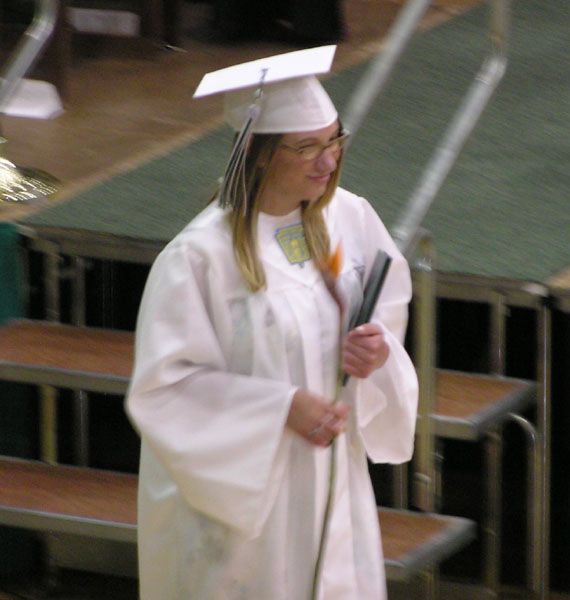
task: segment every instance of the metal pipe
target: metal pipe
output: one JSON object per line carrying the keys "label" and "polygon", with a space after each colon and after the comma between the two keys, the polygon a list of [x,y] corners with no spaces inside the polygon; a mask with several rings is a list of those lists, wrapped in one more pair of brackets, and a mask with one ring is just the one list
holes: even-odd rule
{"label": "metal pipe", "polygon": [[550,496],[551,474],[551,366],[552,362],[551,351],[552,316],[550,308],[545,301],[538,317],[538,371],[537,376],[540,386],[540,394],[537,409],[537,427],[539,440],[540,454],[538,468],[540,483],[536,490],[535,502],[539,510],[540,525],[539,542],[535,547],[535,560],[540,564],[537,585],[534,589],[538,592],[540,600],[545,600],[549,593],[550,537]]}
{"label": "metal pipe", "polygon": [[379,96],[385,85],[395,65],[415,31],[432,0],[409,0],[401,9],[394,23],[388,32],[383,50],[370,64],[368,69],[350,100],[348,107],[342,121],[347,130],[351,132],[348,144],[353,141],[372,105]]}
{"label": "metal pipe", "polygon": [[506,302],[506,298],[503,292],[494,290],[492,293],[491,306],[491,328],[490,351],[490,364],[491,372],[497,375],[505,376],[506,368],[506,319],[509,310]]}
{"label": "metal pipe", "polygon": [[527,585],[535,593],[540,587],[540,562],[537,558],[535,548],[540,546],[541,522],[540,504],[537,504],[537,488],[540,492],[540,482],[538,476],[540,472],[540,456],[541,456],[536,428],[525,418],[517,414],[509,414],[510,418],[522,428],[527,438],[527,554]]}
{"label": "metal pipe", "polygon": [[506,60],[502,57],[494,57],[486,62],[480,71],[447,130],[441,143],[435,151],[427,165],[419,182],[409,200],[402,219],[393,229],[392,233],[400,250],[406,252],[407,246],[415,231],[422,223],[430,207],[458,156],[469,135],[478,121],[492,94],[503,76],[506,68]]}
{"label": "metal pipe", "polygon": [[[58,393],[56,389],[50,386],[40,386],[40,412],[41,416],[40,437],[41,458],[46,462],[53,464],[57,463],[58,453],[57,426],[57,403]],[[59,264],[61,259],[56,244],[49,244],[45,254],[44,280],[46,299],[46,320],[56,322],[60,320],[60,311]]]}
{"label": "metal pipe", "polygon": [[427,600],[438,600],[440,597],[440,579],[439,566],[436,564],[422,573],[422,577],[424,585],[424,598]]}
{"label": "metal pipe", "polygon": [[494,598],[499,598],[500,573],[501,527],[501,501],[502,495],[501,491],[502,469],[502,433],[498,428],[488,434],[485,440],[487,480],[487,498],[488,506],[483,527],[485,551],[484,576],[485,585],[488,595]]}
{"label": "metal pipe", "polygon": [[535,448],[533,455],[529,459],[529,491],[527,536],[528,542],[528,584],[533,593],[541,600],[548,598],[549,590],[550,538],[550,484],[551,462],[551,313],[546,301],[537,314],[537,377],[539,388],[539,395],[537,399],[537,408],[536,429],[525,419],[514,415],[510,415],[524,429]]}
{"label": "metal pipe", "polygon": [[[487,513],[484,531],[484,542],[486,550],[484,557],[484,565],[485,581],[489,594],[493,597],[499,597],[502,532],[502,461],[502,428],[497,428],[486,438],[487,482]],[[490,361],[491,371],[496,375],[505,376],[506,326],[507,309],[505,295],[500,291],[493,290],[491,300],[491,322]]]}
{"label": "metal pipe", "polygon": [[474,128],[505,72],[507,63],[505,51],[508,28],[509,0],[495,0],[492,5],[490,29],[491,51],[480,69],[446,131],[442,140],[429,161],[417,186],[410,197],[402,218],[392,231],[393,235],[400,250],[406,253],[407,248],[414,236],[414,232],[420,227],[430,207],[469,136]]}
{"label": "metal pipe", "polygon": [[[404,254],[408,254],[408,248],[451,168],[505,72],[510,0],[492,0],[489,33],[491,49],[440,143],[426,167],[418,185],[412,194],[401,220],[392,232],[399,248]],[[350,101],[342,120],[345,126],[351,133],[351,141],[353,141],[366,116],[383,89],[396,63],[413,35],[417,26],[430,4],[430,0],[409,0],[401,10],[387,37],[384,49],[370,65]]]}
{"label": "metal pipe", "polygon": [[436,495],[437,483],[435,441],[433,426],[433,414],[435,410],[435,349],[434,345],[435,339],[435,250],[429,237],[425,236],[419,246],[420,258],[416,265],[419,280],[416,292],[416,309],[414,313],[416,362],[419,381],[419,401],[416,446],[414,461],[414,504],[423,511],[434,511],[438,502]]}
{"label": "metal pipe", "polygon": [[48,321],[60,322],[60,267],[61,257],[57,243],[48,243],[45,247],[44,281],[45,293],[45,316]]}
{"label": "metal pipe", "polygon": [[393,465],[391,470],[392,476],[392,492],[393,506],[396,508],[407,508],[409,503],[407,486],[408,488],[409,473],[408,464],[406,463],[397,465]]}
{"label": "metal pipe", "polygon": [[20,81],[33,66],[52,34],[56,26],[59,4],[58,0],[36,0],[36,8],[32,22],[20,39],[8,62],[4,73],[0,78],[0,113],[2,113],[7,103]]}
{"label": "metal pipe", "polygon": [[57,408],[57,402],[58,398],[57,391],[54,387],[44,385],[39,387],[40,409],[40,456],[43,461],[55,465],[58,461],[57,417],[58,413]]}
{"label": "metal pipe", "polygon": [[[87,393],[83,390],[76,390],[74,393],[73,410],[74,432],[74,452],[75,464],[82,466],[89,466],[89,398]],[[73,258],[72,279],[72,321],[75,326],[85,326],[86,322],[86,279],[85,275],[86,267],[86,262],[83,257],[77,256]]]}

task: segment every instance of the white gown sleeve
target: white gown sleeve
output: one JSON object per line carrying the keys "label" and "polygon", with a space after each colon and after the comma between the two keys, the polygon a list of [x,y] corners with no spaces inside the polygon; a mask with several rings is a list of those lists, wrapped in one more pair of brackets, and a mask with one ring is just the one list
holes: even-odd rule
{"label": "white gown sleeve", "polygon": [[366,379],[353,380],[350,384],[356,405],[358,427],[368,455],[373,462],[400,463],[411,459],[413,452],[418,396],[418,383],[415,369],[403,345],[412,290],[410,273],[407,262],[401,254],[384,226],[370,205],[365,202],[363,216],[364,239],[367,269],[369,270],[379,246],[389,253],[393,259],[377,306],[371,321],[380,325],[386,334],[391,352],[386,363]]}
{"label": "white gown sleeve", "polygon": [[141,304],[136,335],[135,369],[126,403],[127,412],[144,441],[150,446],[175,483],[186,502],[193,508],[252,538],[258,534],[268,513],[282,473],[290,434],[284,428],[294,388],[290,383],[225,372],[225,361],[205,297],[212,293],[207,284],[208,263],[205,259],[180,244],[174,244],[159,256],[150,273]]}

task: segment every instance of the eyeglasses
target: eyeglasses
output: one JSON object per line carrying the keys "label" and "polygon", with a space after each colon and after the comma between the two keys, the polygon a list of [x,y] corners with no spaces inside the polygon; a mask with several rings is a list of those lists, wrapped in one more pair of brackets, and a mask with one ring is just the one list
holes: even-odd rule
{"label": "eyeglasses", "polygon": [[291,146],[286,144],[281,144],[281,147],[294,152],[302,159],[306,161],[311,161],[321,157],[326,150],[331,150],[334,154],[338,154],[350,136],[349,132],[345,132],[325,144],[315,143],[308,144],[300,147]]}

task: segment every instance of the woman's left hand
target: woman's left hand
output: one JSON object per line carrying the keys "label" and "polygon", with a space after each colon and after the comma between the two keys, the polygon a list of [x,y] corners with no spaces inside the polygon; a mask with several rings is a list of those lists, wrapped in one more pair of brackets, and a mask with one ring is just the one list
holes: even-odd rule
{"label": "woman's left hand", "polygon": [[384,365],[388,358],[390,350],[384,334],[380,326],[372,323],[366,323],[348,332],[343,345],[343,368],[344,372],[351,376],[359,378],[366,378],[375,370]]}

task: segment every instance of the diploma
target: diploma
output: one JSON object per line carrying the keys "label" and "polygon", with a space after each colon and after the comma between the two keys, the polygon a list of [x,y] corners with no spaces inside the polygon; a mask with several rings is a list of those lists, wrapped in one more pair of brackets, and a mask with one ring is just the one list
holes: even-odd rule
{"label": "diploma", "polygon": [[[381,250],[379,250],[376,255],[363,293],[363,300],[359,310],[352,318],[349,325],[349,331],[365,323],[369,322],[379,297],[387,275],[392,259],[388,254]],[[350,375],[344,374],[342,384],[346,385]]]}

